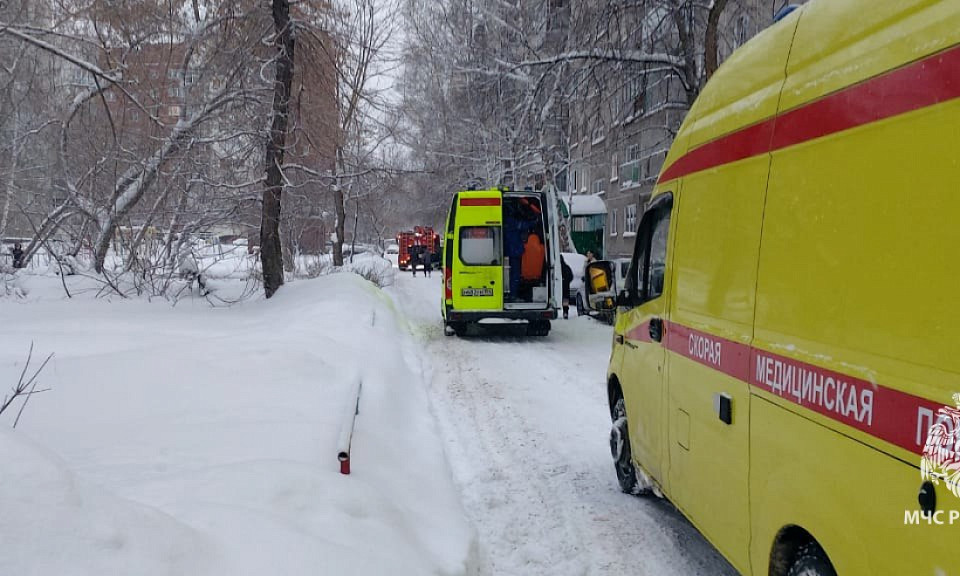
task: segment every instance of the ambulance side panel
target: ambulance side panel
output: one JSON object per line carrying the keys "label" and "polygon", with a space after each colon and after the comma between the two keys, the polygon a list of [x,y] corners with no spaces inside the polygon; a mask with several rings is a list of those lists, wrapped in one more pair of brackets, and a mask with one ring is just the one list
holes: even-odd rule
{"label": "ambulance side panel", "polygon": [[[761,351],[752,357],[751,475],[752,561],[754,573],[766,574],[773,545],[784,526],[798,525],[818,540],[841,575],[960,574],[960,522],[950,526],[905,526],[905,513],[918,510],[920,454],[928,425],[923,411],[952,404],[951,393],[960,390],[960,308],[957,304],[957,252],[960,242],[957,144],[960,140],[960,85],[960,11],[954,1],[908,0],[870,3],[816,2],[802,12],[791,54],[775,133],[760,255],[754,349]],[[960,502],[940,484],[936,492],[941,509],[960,509]]]}
{"label": "ambulance side panel", "polygon": [[459,192],[452,197],[450,208],[449,207],[442,235],[443,248],[442,253],[443,260],[442,265],[442,271],[444,275],[444,286],[441,292],[441,312],[445,321],[447,307],[453,305],[452,293],[453,281],[453,259],[455,251],[454,245],[456,208],[459,202]]}
{"label": "ambulance side panel", "polygon": [[[673,262],[675,278],[669,318],[668,347],[669,486],[672,499],[739,571],[750,573],[749,475],[750,463],[750,385],[732,367],[747,360],[735,355],[752,343],[756,284],[764,201],[769,167],[769,154],[762,154],[684,176],[682,193],[679,197],[677,235]],[[722,135],[776,116],[795,20],[791,19],[771,28],[729,59],[711,80],[698,101],[696,122],[689,128],[691,151]],[[722,421],[715,407],[722,395],[732,406],[732,421]],[[749,136],[745,145],[767,146],[770,132]]]}

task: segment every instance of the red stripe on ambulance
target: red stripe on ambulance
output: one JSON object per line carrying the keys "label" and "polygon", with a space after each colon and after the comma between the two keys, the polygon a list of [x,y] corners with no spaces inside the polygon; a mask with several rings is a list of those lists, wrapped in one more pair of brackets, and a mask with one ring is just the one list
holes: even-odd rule
{"label": "red stripe on ambulance", "polygon": [[501,198],[460,198],[460,206],[487,207],[501,206]]}
{"label": "red stripe on ambulance", "polygon": [[707,366],[744,381],[748,379],[750,353],[750,346],[693,329],[674,323],[669,323],[667,330],[666,345],[668,349]]}
{"label": "red stripe on ambulance", "polygon": [[960,45],[900,68],[862,82],[711,141],[691,150],[668,167],[661,175],[660,181],[664,182],[709,169],[785,148],[955,99],[960,98]]}
{"label": "red stripe on ambulance", "polygon": [[628,340],[644,342],[652,342],[649,332],[650,330],[649,325],[649,321],[648,321],[634,327],[626,332],[625,336]]}
{"label": "red stripe on ambulance", "polygon": [[929,400],[876,384],[867,380],[827,369],[693,329],[676,323],[669,323],[667,327],[666,346],[670,351],[745,382],[757,388],[921,456],[929,428],[937,419],[941,405]]}

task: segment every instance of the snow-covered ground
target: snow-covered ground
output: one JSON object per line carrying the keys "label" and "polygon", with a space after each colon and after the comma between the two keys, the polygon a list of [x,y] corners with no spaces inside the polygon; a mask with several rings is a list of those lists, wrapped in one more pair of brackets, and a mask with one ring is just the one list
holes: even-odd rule
{"label": "snow-covered ground", "polygon": [[[181,299],[174,308],[163,299],[96,300],[88,278],[68,278],[74,299],[66,300],[58,277],[21,273],[15,295],[0,299],[0,397],[18,378],[31,341],[35,343],[34,362],[53,351],[55,357],[40,376],[40,388],[51,389],[32,397],[16,430],[9,430],[18,406],[0,418],[0,574],[57,576],[121,574],[144,575],[470,574],[474,569],[474,531],[467,522],[432,418],[413,340],[389,298],[356,275],[340,274],[290,283],[269,302],[256,297],[231,307],[215,308],[199,297]],[[335,446],[355,377],[364,381],[350,477],[340,475]],[[230,290],[226,279],[216,286],[222,295]]]}
{"label": "snow-covered ground", "polygon": [[542,340],[501,334],[460,338],[443,335],[439,310],[440,276],[412,278],[404,273],[390,291],[409,318],[423,351],[423,370],[429,382],[432,405],[468,515],[479,531],[481,574],[500,575],[731,575],[736,573],[671,505],[654,497],[636,498],[619,492],[607,442],[609,422],[604,383],[612,336],[610,327],[585,317],[554,321],[552,333]]}
{"label": "snow-covered ground", "polygon": [[[440,273],[428,278],[400,274],[384,293],[353,274],[335,274],[289,283],[269,302],[257,297],[219,308],[195,294],[177,301],[94,297],[100,290],[89,278],[67,278],[73,299],[66,299],[58,276],[22,271],[8,296],[0,298],[0,391],[17,379],[31,341],[36,361],[52,351],[56,355],[39,379],[45,392],[32,397],[16,430],[9,430],[17,407],[0,417],[0,574],[56,576],[106,574],[167,575],[322,574],[637,575],[733,575],[733,570],[666,501],[626,496],[618,490],[607,446],[608,419],[602,384],[611,338],[610,328],[585,317],[555,322],[551,336],[539,340],[502,333],[461,339],[442,335],[439,312]],[[351,476],[341,476],[334,452],[355,377],[363,380]],[[217,261],[210,271],[220,301],[230,301],[247,287],[245,264]],[[374,262],[358,262],[355,269],[378,265]]]}

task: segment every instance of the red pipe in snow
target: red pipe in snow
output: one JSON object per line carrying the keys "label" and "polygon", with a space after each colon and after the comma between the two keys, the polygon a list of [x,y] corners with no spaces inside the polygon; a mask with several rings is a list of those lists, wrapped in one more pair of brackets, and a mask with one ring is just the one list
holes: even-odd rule
{"label": "red pipe in snow", "polygon": [[350,461],[352,438],[356,417],[359,412],[359,399],[362,386],[362,382],[358,376],[351,389],[351,392],[346,405],[345,417],[342,421],[338,443],[338,459],[340,463],[340,470],[341,474],[350,475]]}

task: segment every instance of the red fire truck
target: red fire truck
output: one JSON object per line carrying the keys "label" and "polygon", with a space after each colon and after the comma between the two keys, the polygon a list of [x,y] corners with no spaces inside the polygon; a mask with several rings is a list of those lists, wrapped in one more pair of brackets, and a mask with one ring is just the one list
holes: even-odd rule
{"label": "red fire truck", "polygon": [[399,247],[398,265],[399,269],[404,270],[408,269],[411,256],[410,249],[414,244],[414,232],[410,231],[402,231],[397,234],[396,240]]}
{"label": "red fire truck", "polygon": [[397,234],[396,240],[399,247],[398,267],[402,270],[408,270],[413,254],[428,254],[434,264],[438,261],[441,245],[440,236],[434,232],[432,227],[415,226],[413,231],[403,231]]}

